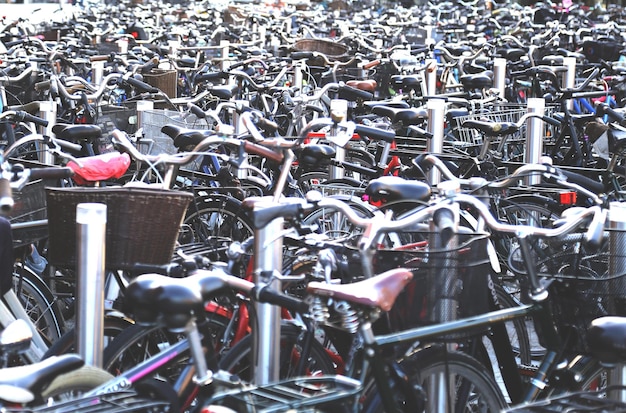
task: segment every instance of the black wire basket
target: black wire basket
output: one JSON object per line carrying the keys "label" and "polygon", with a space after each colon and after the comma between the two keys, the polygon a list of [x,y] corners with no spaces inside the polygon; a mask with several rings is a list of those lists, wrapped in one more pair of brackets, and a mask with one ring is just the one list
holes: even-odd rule
{"label": "black wire basket", "polygon": [[160,265],[170,262],[186,210],[193,197],[192,193],[168,190],[126,187],[90,188],[47,188],[47,195],[50,242],[48,254],[48,259],[51,264],[63,268],[74,268],[77,263],[77,240],[76,207],[82,203],[101,203],[107,205],[106,242],[106,265],[108,269],[130,269],[136,263]]}
{"label": "black wire basket", "polygon": [[[458,233],[454,248],[434,249],[428,246],[432,243],[434,234],[420,232],[411,234],[406,232],[401,235],[413,239],[405,239],[402,247],[393,249],[379,249],[376,254],[375,269],[377,273],[394,268],[408,268],[414,273],[413,278],[397,299],[392,309],[377,323],[377,327],[385,326],[390,331],[398,331],[482,314],[489,311],[489,279],[492,272],[490,258],[488,252],[488,238],[487,234],[465,233]],[[474,330],[470,334],[478,333]],[[460,337],[455,334],[453,338]]]}

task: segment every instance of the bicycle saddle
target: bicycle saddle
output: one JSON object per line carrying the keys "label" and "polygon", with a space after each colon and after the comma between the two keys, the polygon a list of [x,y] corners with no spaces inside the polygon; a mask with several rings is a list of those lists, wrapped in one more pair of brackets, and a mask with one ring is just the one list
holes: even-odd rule
{"label": "bicycle saddle", "polygon": [[332,146],[323,144],[308,144],[301,150],[298,156],[298,160],[300,164],[303,168],[312,168],[323,164],[324,162],[334,158],[336,151]]}
{"label": "bicycle saddle", "polygon": [[230,100],[237,93],[238,89],[237,85],[225,85],[221,86],[211,86],[206,89],[214,96],[220,99],[226,100]]}
{"label": "bicycle saddle", "polygon": [[174,278],[157,274],[142,274],[130,282],[125,293],[126,299],[124,305],[124,309],[133,314],[137,322],[150,325],[161,321],[168,329],[175,330],[184,329],[188,322],[193,316],[195,312],[202,312],[204,301],[220,290],[227,286],[222,273],[206,271],[184,278]]}
{"label": "bicycle saddle", "polygon": [[393,75],[390,79],[392,85],[406,89],[420,89],[423,82],[421,75]]}
{"label": "bicycle saddle", "polygon": [[392,269],[376,276],[362,281],[346,284],[333,284],[322,282],[310,282],[307,286],[307,291],[313,294],[320,296],[332,297],[337,300],[344,300],[352,303],[366,306],[379,308],[385,311],[391,310],[398,296],[413,277],[412,272],[405,269]]}
{"label": "bicycle saddle", "polygon": [[392,123],[402,122],[405,125],[413,125],[421,123],[429,116],[425,109],[411,108],[404,109],[402,108],[397,108],[386,106],[376,106],[372,108],[372,112],[377,115],[389,117]]}
{"label": "bicycle saddle", "polygon": [[368,196],[371,201],[376,202],[384,200],[384,202],[403,201],[411,201],[424,202],[428,201],[431,195],[431,190],[429,185],[421,181],[407,180],[399,177],[391,176],[383,176],[370,181],[366,188],[364,193]]}
{"label": "bicycle saddle", "polygon": [[[6,401],[13,402],[23,402],[23,400],[11,400],[12,397],[17,398],[22,397],[22,392],[16,391],[16,388],[29,390],[32,394],[41,394],[42,390],[54,379],[59,375],[75,370],[83,366],[84,362],[81,357],[75,354],[68,354],[59,356],[53,356],[31,365],[4,368],[0,370],[0,398]],[[9,386],[13,388],[13,394],[8,391],[2,391],[3,386]]]}
{"label": "bicycle saddle", "polygon": [[85,141],[92,142],[102,136],[102,130],[98,125],[84,124],[57,124],[52,127],[52,132],[55,134],[57,138],[76,143],[76,142],[81,140]]}
{"label": "bicycle saddle", "polygon": [[486,72],[482,72],[484,73],[464,75],[460,77],[460,81],[465,89],[480,89],[489,88],[493,86],[493,79]]}
{"label": "bicycle saddle", "polygon": [[626,317],[612,316],[604,316],[591,321],[591,325],[587,331],[587,343],[591,354],[601,362],[608,363],[623,363],[626,359],[626,346],[623,344],[626,343]]}
{"label": "bicycle saddle", "polygon": [[372,79],[368,79],[370,80],[350,80],[346,82],[346,85],[357,89],[367,91],[372,93],[376,90],[377,86],[377,82]]}
{"label": "bicycle saddle", "polygon": [[170,137],[173,141],[174,146],[179,149],[191,146],[195,146],[206,138],[210,136],[214,135],[214,131],[198,129],[191,129],[171,124],[166,124],[161,128],[161,132]]}

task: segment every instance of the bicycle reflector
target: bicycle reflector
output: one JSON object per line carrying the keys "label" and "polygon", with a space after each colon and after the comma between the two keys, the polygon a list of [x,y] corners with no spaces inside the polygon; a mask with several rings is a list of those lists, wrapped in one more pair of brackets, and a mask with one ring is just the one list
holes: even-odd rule
{"label": "bicycle reflector", "polygon": [[560,192],[559,195],[559,202],[561,205],[572,206],[570,205],[575,205],[577,201],[577,193],[574,191],[566,191],[564,192]]}

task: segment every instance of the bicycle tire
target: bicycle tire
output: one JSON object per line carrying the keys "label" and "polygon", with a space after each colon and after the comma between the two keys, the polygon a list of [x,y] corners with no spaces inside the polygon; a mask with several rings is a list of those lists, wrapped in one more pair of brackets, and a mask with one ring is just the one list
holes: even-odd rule
{"label": "bicycle tire", "polygon": [[[253,354],[253,333],[245,337],[231,348],[219,361],[219,368],[235,374],[244,381],[248,382],[252,382],[251,369]],[[293,371],[295,367],[290,362],[297,362],[301,355],[297,347],[302,331],[299,327],[292,324],[281,324],[280,379],[292,378],[296,375],[301,375]],[[323,374],[336,374],[336,368],[326,350],[317,340],[313,340],[311,344],[310,353],[308,356],[309,365],[307,367],[307,373],[312,375],[320,373]]]}
{"label": "bicycle tire", "polygon": [[29,317],[37,328],[37,330],[48,343],[54,343],[59,340],[63,333],[65,328],[65,321],[60,309],[57,304],[55,296],[44,281],[35,273],[27,267],[20,263],[15,264],[13,278],[13,287],[16,294]]}
{"label": "bicycle tire", "polygon": [[[407,373],[412,384],[421,387],[424,407],[423,412],[435,412],[439,410],[429,404],[428,395],[429,388],[427,380],[442,375],[448,379],[455,378],[455,387],[462,396],[461,399],[455,399],[454,412],[469,412],[478,411],[496,413],[507,407],[506,400],[493,376],[483,365],[467,354],[459,352],[448,352],[441,346],[435,346],[419,350],[401,361],[402,369]],[[368,392],[362,411],[368,413],[379,413],[385,411],[381,397],[374,385]],[[398,394],[397,400],[401,403],[404,396]]]}
{"label": "bicycle tire", "polygon": [[[113,374],[119,374],[145,360],[151,355],[150,350],[157,352],[165,346],[172,344],[172,340],[178,341],[180,336],[175,334],[170,333],[164,328],[160,326],[153,326],[133,325],[123,331],[105,348],[103,356],[103,368]],[[208,337],[211,336],[212,342],[215,346],[216,354],[219,350],[219,345],[222,341],[224,332],[228,325],[230,319],[224,316],[212,314],[207,322],[203,322],[200,327],[205,344]],[[121,361],[131,363],[126,366],[121,365]],[[168,341],[161,341],[166,338]]]}
{"label": "bicycle tire", "polygon": [[[76,343],[76,331],[75,327],[72,327],[55,342],[51,346],[42,358],[44,359],[56,355],[68,354],[77,352]],[[104,335],[104,347],[106,348],[121,332],[134,325],[132,321],[125,318],[114,316],[105,316],[104,321],[104,327],[103,331]]]}
{"label": "bicycle tire", "polygon": [[[319,232],[335,238],[346,237],[351,237],[362,232],[361,228],[358,227],[349,222],[347,218],[340,213],[332,209],[318,208],[302,220],[303,225],[317,226]],[[330,197],[339,199],[349,204],[355,212],[359,213],[363,217],[373,217],[373,208],[359,199],[355,197],[347,195],[331,195]]]}

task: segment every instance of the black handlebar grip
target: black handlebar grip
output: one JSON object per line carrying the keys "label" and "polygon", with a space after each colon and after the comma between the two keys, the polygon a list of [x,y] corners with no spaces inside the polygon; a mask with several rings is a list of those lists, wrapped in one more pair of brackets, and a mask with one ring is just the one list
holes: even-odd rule
{"label": "black handlebar grip", "polygon": [[206,118],[206,113],[198,106],[190,102],[189,104],[188,102],[188,108],[197,118],[202,119]]}
{"label": "black handlebar grip", "polygon": [[294,60],[298,60],[307,59],[313,58],[316,55],[312,52],[299,51],[291,53],[290,57]]}
{"label": "black handlebar grip", "polygon": [[143,274],[154,273],[171,277],[176,278],[181,278],[187,275],[186,274],[184,266],[177,263],[170,263],[162,265],[155,265],[135,263],[129,271],[133,274]]}
{"label": "black handlebar grip", "polygon": [[160,91],[159,89],[147,83],[137,79],[131,77],[126,79],[125,78],[126,83],[138,90],[140,92],[144,92],[152,94],[156,94],[161,92]]}
{"label": "black handlebar grip", "polygon": [[159,63],[159,61],[158,57],[154,57],[147,62],[145,64],[141,65],[140,72],[143,73],[149,73],[152,69],[157,67]]}
{"label": "black handlebar grip", "polygon": [[542,119],[545,122],[553,126],[557,126],[557,127],[562,125],[562,122],[556,119],[552,118],[548,116],[543,116]]}
{"label": "black handlebar grip", "polygon": [[268,133],[272,133],[276,131],[279,127],[277,123],[275,122],[262,117],[259,117],[256,121],[256,125],[263,130]]}
{"label": "black handlebar grip", "polygon": [[20,121],[27,122],[31,122],[43,127],[47,127],[49,123],[48,121],[39,117],[30,114],[30,113],[23,111],[17,111],[15,117]]}
{"label": "black handlebar grip", "polygon": [[309,310],[309,305],[301,299],[289,296],[280,292],[273,290],[266,286],[262,287],[256,287],[252,288],[251,295],[256,301],[268,303],[283,307],[292,312],[301,313],[307,313]]}
{"label": "black handlebar grip", "polygon": [[375,97],[371,92],[359,89],[351,86],[345,85],[341,85],[339,88],[338,95],[340,99],[345,99],[351,101],[363,100],[367,101],[371,100]]}
{"label": "black handlebar grip", "polygon": [[30,168],[30,174],[29,178],[32,180],[43,179],[62,179],[71,177],[74,175],[74,171],[68,167],[48,167],[46,168]]}
{"label": "black handlebar grip", "polygon": [[380,129],[378,128],[361,125],[356,125],[355,129],[355,133],[361,136],[365,136],[369,137],[373,139],[381,140],[389,143],[393,142],[395,138],[395,132],[393,131]]}
{"label": "black handlebar grip", "polygon": [[441,208],[436,210],[432,217],[434,224],[435,222],[436,230],[441,236],[440,240],[441,244],[434,247],[436,248],[445,248],[447,244],[450,240],[454,234],[455,230],[456,224],[453,211],[447,208]]}
{"label": "black handlebar grip", "polygon": [[599,102],[596,105],[596,114],[601,116],[605,114],[609,116],[613,120],[619,123],[624,122],[625,118],[624,114],[613,109],[607,104]]}
{"label": "black handlebar grip", "polygon": [[13,207],[14,201],[12,195],[12,191],[9,180],[5,178],[0,178],[0,213],[3,215],[8,215],[11,211]]}

